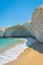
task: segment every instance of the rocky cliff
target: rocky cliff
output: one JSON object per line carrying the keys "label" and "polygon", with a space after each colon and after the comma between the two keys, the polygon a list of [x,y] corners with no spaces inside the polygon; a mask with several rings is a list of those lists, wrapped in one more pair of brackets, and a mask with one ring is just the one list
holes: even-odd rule
{"label": "rocky cliff", "polygon": [[32,37],[34,37],[34,34],[32,30],[32,25],[31,24],[32,20],[31,20],[27,22],[22,25],[27,29],[30,34],[28,34]]}
{"label": "rocky cliff", "polygon": [[33,36],[31,26],[30,28],[31,24],[29,23],[32,23],[28,21],[28,22],[23,24],[17,25],[10,27],[9,27],[5,29],[1,28],[3,29],[0,29],[0,37],[16,37],[14,36],[18,37],[16,36],[22,36],[20,37],[25,36]]}
{"label": "rocky cliff", "polygon": [[34,12],[33,12],[31,26],[32,24],[32,30],[34,31],[34,35],[38,41],[43,42],[43,5],[42,5],[36,9],[35,10]]}
{"label": "rocky cliff", "polygon": [[18,25],[10,27],[5,30],[5,37],[9,37],[20,36],[29,36],[29,32],[28,29],[27,29],[22,25]]}
{"label": "rocky cliff", "polygon": [[22,36],[20,37],[25,36],[31,36],[30,32],[31,33],[32,33],[30,27],[30,23],[29,22],[27,23],[23,23],[25,24],[16,25],[11,27],[5,28],[7,29],[1,28],[0,29],[0,37],[16,37],[14,36],[18,37],[16,36]]}
{"label": "rocky cliff", "polygon": [[43,5],[41,5],[41,6],[34,10],[33,14],[32,15],[32,20],[29,22],[23,23],[25,24],[13,26],[5,29],[0,29],[0,37],[8,37],[21,36],[32,36],[36,37],[37,40],[41,42],[43,42]]}
{"label": "rocky cliff", "polygon": [[0,28],[0,37],[3,37],[5,32],[5,28]]}

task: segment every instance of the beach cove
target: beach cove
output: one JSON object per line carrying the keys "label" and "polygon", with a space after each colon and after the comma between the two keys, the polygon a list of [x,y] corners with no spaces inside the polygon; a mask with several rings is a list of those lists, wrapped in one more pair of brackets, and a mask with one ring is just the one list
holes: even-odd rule
{"label": "beach cove", "polygon": [[5,46],[5,50],[6,49],[3,53],[0,54],[0,65],[2,65],[12,61],[17,59],[17,58],[20,54],[24,52],[24,49],[26,49],[28,45],[31,45],[29,44],[33,41],[31,40],[36,41],[30,38],[26,38],[29,39],[29,43],[28,42],[26,39],[21,38],[20,37],[18,41],[15,42],[17,42],[16,45],[12,44],[13,45],[9,48],[8,46],[7,50]]}
{"label": "beach cove", "polygon": [[[5,11],[6,13],[4,14],[4,10],[3,10],[3,13],[1,13],[2,11],[0,11],[1,15],[0,17],[2,17],[2,20],[3,20],[2,23],[0,22],[1,25],[0,26],[2,25],[2,28],[0,27],[0,65],[43,65],[43,4],[35,9],[32,14],[31,10],[29,8],[30,8],[30,6],[32,6],[32,8],[31,9],[33,9],[33,7],[37,3],[35,2],[35,4],[31,3],[32,5],[30,5],[30,3],[29,2],[24,2],[26,4],[26,3],[29,4],[29,7],[27,8],[26,6],[25,7],[21,7],[18,9],[18,7],[17,8],[18,10],[15,9],[16,7],[14,7],[14,8],[12,7],[13,8],[13,11],[16,11],[14,13],[9,11],[12,11],[12,9],[11,10],[9,10],[8,16],[7,17],[5,16],[5,19],[4,19],[4,16],[2,14],[4,14],[4,15],[8,13],[6,12],[7,10]],[[21,10],[23,13],[25,17],[27,17],[27,15],[24,14],[28,14],[29,16],[28,17],[30,17],[30,15],[29,15],[30,13],[27,13],[25,12],[27,10],[29,12],[30,11],[32,15],[32,18],[31,19],[26,21],[26,18],[25,19],[24,21],[26,21],[26,22],[23,23],[20,22],[21,24],[19,24],[19,22],[18,22],[18,17],[19,17],[20,21],[22,21],[22,19],[21,19],[23,16],[21,17],[21,15],[22,13],[20,11]],[[17,23],[17,25],[15,24],[16,21],[13,20],[13,18],[15,19],[15,17],[16,17],[16,19],[18,23]],[[19,15],[20,12],[20,17],[18,16],[16,14],[18,14]],[[5,27],[3,27],[2,23],[5,25]],[[14,14],[11,18],[11,15],[10,14]],[[24,5],[22,1],[22,5]],[[25,8],[24,13],[23,10]],[[8,17],[10,20],[8,21]],[[10,18],[9,18],[9,15],[10,15]],[[16,15],[14,18],[14,15]],[[12,21],[14,24],[12,24]],[[11,26],[9,25],[11,23]],[[29,9],[29,11],[27,9]],[[7,25],[7,23],[9,24]],[[35,8],[36,6],[34,7]],[[9,13],[11,13],[9,14]],[[9,22],[10,21],[10,23]],[[6,25],[5,24],[6,23]],[[7,25],[7,27],[6,26]],[[8,0],[9,1],[9,0]],[[12,2],[11,3],[12,3]],[[18,2],[17,2],[18,3]],[[4,6],[5,6],[5,5]],[[17,5],[18,6],[18,5]],[[20,6],[20,5],[19,6]],[[33,6],[32,5],[33,5]],[[3,9],[4,9],[4,8]],[[6,8],[7,9],[7,8]],[[10,8],[9,9],[10,9]],[[21,8],[21,9],[20,8]],[[22,8],[23,8],[23,9]],[[15,9],[15,10],[14,10]],[[19,9],[20,9],[20,10]],[[19,11],[18,11],[19,10]],[[15,13],[16,12],[16,13]],[[18,13],[19,12],[19,13]],[[14,14],[15,13],[15,14]],[[17,17],[16,17],[17,16]],[[1,19],[1,18],[0,18]],[[4,20],[3,20],[4,19]],[[5,19],[6,19],[6,20]],[[12,20],[11,19],[12,19]],[[5,21],[4,20],[5,20]],[[14,26],[13,26],[14,25]]]}
{"label": "beach cove", "polygon": [[[23,52],[23,49],[25,49],[26,48],[26,45],[24,43],[26,43],[27,40],[26,39],[22,39],[22,38],[5,38],[5,39],[3,38],[0,40],[0,43],[1,45],[0,45],[1,47],[0,47],[0,65],[2,65],[8,62],[9,62],[17,58],[18,55],[20,55],[21,52]],[[4,40],[3,39],[4,39]],[[3,40],[3,41],[2,40]],[[4,44],[4,45],[3,45]]]}
{"label": "beach cove", "polygon": [[4,64],[5,65],[43,65],[43,44],[39,43],[41,42],[35,41],[27,47],[24,51],[24,52],[20,54],[17,58],[17,59],[14,60],[8,63]]}

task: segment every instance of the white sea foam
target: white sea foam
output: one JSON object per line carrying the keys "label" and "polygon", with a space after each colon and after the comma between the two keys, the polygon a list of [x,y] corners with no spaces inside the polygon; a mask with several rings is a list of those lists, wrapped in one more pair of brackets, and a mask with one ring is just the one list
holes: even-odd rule
{"label": "white sea foam", "polygon": [[17,58],[18,56],[18,54],[19,56],[21,52],[22,53],[25,48],[27,48],[26,44],[18,44],[17,46],[11,49],[4,52],[5,53],[0,54],[0,65],[2,65],[11,61]]}

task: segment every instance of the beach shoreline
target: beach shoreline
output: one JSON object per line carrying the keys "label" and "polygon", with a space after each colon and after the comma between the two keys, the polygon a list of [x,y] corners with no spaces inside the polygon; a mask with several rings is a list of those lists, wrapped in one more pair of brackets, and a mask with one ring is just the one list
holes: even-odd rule
{"label": "beach shoreline", "polygon": [[2,48],[0,48],[0,54],[14,47],[18,44],[21,44],[19,43],[21,40],[22,45],[25,41],[28,41],[26,39],[18,38],[18,40],[12,44],[7,46],[8,47]]}
{"label": "beach shoreline", "polygon": [[43,44],[39,43],[37,40],[31,44],[25,49],[24,48],[24,52],[19,55],[18,58],[12,61],[5,64],[3,65],[43,65]]}
{"label": "beach shoreline", "polygon": [[16,44],[16,45],[11,47],[11,48],[6,50],[6,51],[0,54],[0,65],[2,65],[11,61],[15,59],[22,53],[25,48],[27,48],[25,43],[28,41],[25,39],[24,40],[22,39],[21,38],[22,42],[18,41],[20,42],[16,42],[20,44]]}
{"label": "beach shoreline", "polygon": [[17,59],[10,62],[6,64],[3,65],[43,65],[43,54],[40,53],[32,48],[29,47],[25,49],[24,52],[19,55]]}

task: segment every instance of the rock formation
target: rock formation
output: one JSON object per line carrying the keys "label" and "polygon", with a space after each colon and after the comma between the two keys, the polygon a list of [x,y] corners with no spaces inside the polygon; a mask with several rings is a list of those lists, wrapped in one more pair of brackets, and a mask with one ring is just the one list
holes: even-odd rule
{"label": "rock formation", "polygon": [[6,29],[5,33],[5,37],[12,37],[17,36],[15,37],[20,36],[29,36],[29,33],[27,29],[22,25],[15,25],[17,26],[13,26]]}
{"label": "rock formation", "polygon": [[27,22],[22,25],[27,29],[30,34],[28,34],[32,37],[34,37],[34,35],[32,29],[31,20]]}
{"label": "rock formation", "polygon": [[32,19],[31,22],[27,22],[21,25],[18,25],[14,26],[4,29],[0,29],[0,37],[8,37],[21,36],[31,36],[36,37],[37,40],[41,42],[43,42],[43,5],[42,5],[36,9],[35,10],[32,15]]}
{"label": "rock formation", "polygon": [[34,12],[33,12],[31,26],[32,24],[32,30],[34,31],[34,35],[38,41],[43,42],[43,5],[42,5],[36,9],[35,10]]}
{"label": "rock formation", "polygon": [[0,37],[3,37],[5,32],[5,28],[0,28]]}

